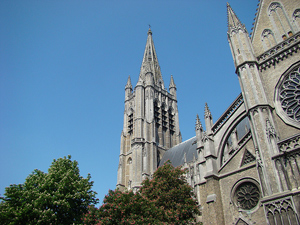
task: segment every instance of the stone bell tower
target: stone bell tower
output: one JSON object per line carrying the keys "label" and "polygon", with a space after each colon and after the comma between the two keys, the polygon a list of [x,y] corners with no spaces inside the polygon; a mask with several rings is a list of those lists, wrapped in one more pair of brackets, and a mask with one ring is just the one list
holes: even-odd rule
{"label": "stone bell tower", "polygon": [[121,134],[121,141],[119,161],[117,186],[120,190],[133,189],[139,188],[143,179],[152,175],[157,168],[159,162],[166,150],[181,142],[181,134],[179,128],[178,110],[177,105],[176,86],[174,82],[173,76],[171,76],[169,91],[165,88],[152,36],[152,32],[149,27],[147,40],[138,81],[133,91],[130,76],[128,79],[125,89],[125,105],[123,130]]}

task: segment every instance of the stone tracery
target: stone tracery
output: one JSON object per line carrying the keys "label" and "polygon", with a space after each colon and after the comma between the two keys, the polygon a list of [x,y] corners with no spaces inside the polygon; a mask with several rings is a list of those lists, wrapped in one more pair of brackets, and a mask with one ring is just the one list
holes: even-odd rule
{"label": "stone tracery", "polygon": [[297,121],[298,122],[300,122],[300,66],[297,66],[296,68],[291,71],[282,83],[279,89],[279,99],[281,106],[283,110],[287,115],[290,118]]}
{"label": "stone tracery", "polygon": [[237,188],[236,193],[236,203],[238,206],[239,207],[245,210],[249,210],[253,208],[257,205],[259,201],[260,195],[258,187],[251,182],[246,182],[244,183],[243,183]]}

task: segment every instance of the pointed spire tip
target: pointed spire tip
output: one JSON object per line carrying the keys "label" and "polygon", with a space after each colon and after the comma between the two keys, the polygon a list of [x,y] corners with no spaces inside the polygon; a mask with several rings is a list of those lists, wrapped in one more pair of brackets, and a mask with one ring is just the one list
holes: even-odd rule
{"label": "pointed spire tip", "polygon": [[172,88],[176,88],[176,87],[173,76],[171,75],[170,83],[169,88],[169,89]]}
{"label": "pointed spire tip", "polygon": [[148,33],[148,35],[152,35],[151,25],[149,23],[149,27],[147,35]]}
{"label": "pointed spire tip", "polygon": [[132,88],[131,79],[129,74],[125,88]]}

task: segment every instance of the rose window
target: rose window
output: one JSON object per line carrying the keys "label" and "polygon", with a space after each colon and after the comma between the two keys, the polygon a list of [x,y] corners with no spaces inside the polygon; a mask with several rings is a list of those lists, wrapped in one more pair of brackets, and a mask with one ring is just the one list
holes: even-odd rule
{"label": "rose window", "polygon": [[281,106],[283,110],[287,115],[290,118],[297,121],[298,122],[300,122],[300,66],[299,66],[295,68],[294,68],[283,81],[279,88],[279,99]]}
{"label": "rose window", "polygon": [[249,210],[255,207],[258,203],[260,198],[260,194],[259,190],[257,186],[251,182],[245,182],[238,186],[238,187],[236,190],[236,203],[238,207],[245,210]]}

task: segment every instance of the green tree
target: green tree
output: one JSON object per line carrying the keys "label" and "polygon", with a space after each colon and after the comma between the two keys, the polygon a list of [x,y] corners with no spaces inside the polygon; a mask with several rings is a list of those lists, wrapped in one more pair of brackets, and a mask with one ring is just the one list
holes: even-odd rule
{"label": "green tree", "polygon": [[24,184],[15,185],[11,185],[5,189],[5,197],[1,197],[2,201],[0,204],[0,219],[2,224],[67,224],[80,223],[83,214],[87,213],[89,204],[96,204],[99,200],[95,198],[96,192],[91,190],[94,181],[90,181],[91,177],[88,173],[87,179],[80,176],[80,175],[77,161],[72,161],[70,155],[68,158],[64,157],[53,161],[47,173],[45,173],[39,170],[34,170],[26,179]]}
{"label": "green tree", "polygon": [[140,190],[140,194],[150,202],[153,203],[158,210],[155,211],[155,216],[162,222],[169,224],[187,224],[195,222],[195,216],[200,214],[194,194],[191,187],[186,180],[185,171],[177,167],[175,169],[169,160],[163,166],[158,168],[153,175],[153,179],[149,180],[147,179],[142,182],[142,186]]}
{"label": "green tree", "polygon": [[[191,188],[186,181],[184,170],[172,166],[170,161],[168,161],[153,174],[153,179],[143,181],[140,189],[138,193],[128,192],[122,192],[118,190],[114,191],[110,190],[107,196],[105,196],[103,205],[98,210],[94,209],[92,213],[86,215],[84,224],[103,224],[107,225],[114,224],[189,224],[191,223],[195,224],[195,215],[199,215],[198,207]],[[92,216],[93,220],[89,220]]]}
{"label": "green tree", "polygon": [[114,191],[110,190],[107,196],[106,195],[103,202],[104,204],[99,208],[98,215],[98,224],[103,224],[107,225],[114,224],[160,224],[160,222],[157,218],[153,216],[156,209],[154,204],[152,204],[146,199],[138,193],[134,194],[133,191],[126,192],[122,192],[118,190]]}

